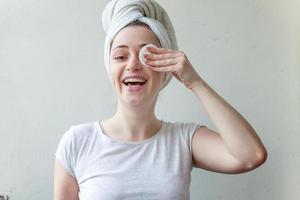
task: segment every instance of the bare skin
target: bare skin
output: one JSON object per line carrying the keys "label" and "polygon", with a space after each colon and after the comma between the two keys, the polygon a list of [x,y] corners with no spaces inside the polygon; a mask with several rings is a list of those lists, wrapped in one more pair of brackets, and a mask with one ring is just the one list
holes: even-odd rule
{"label": "bare skin", "polygon": [[[148,68],[143,67],[139,61],[138,57],[139,49],[144,45],[150,43],[160,47],[159,41],[153,32],[145,26],[137,25],[133,25],[123,29],[118,33],[113,42],[110,58],[110,78],[118,100],[117,112],[111,118],[101,121],[100,124],[106,135],[115,139],[127,141],[137,141],[146,139],[157,133],[161,127],[161,122],[155,115],[155,106],[160,86],[165,76],[165,72],[170,72],[189,90],[194,93],[199,101],[199,106],[202,105],[217,128],[217,132],[205,127],[200,128],[196,131],[192,140],[192,153],[194,162],[197,167],[220,173],[237,174],[252,170],[263,164],[267,157],[267,152],[255,131],[247,121],[227,102],[210,87],[199,75],[188,60],[184,52],[169,49],[159,48],[149,48],[150,53],[144,57],[147,59],[146,64],[152,66]],[[78,199],[79,188],[76,180],[65,171],[58,161],[56,161],[54,184],[54,200],[73,200]],[[134,94],[127,91],[122,83],[122,78],[129,75],[142,75],[147,78],[147,85],[141,92]]]}

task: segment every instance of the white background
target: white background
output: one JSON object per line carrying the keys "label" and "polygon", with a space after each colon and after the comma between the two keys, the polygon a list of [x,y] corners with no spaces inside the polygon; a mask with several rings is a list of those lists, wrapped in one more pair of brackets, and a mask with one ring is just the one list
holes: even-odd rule
{"label": "white background", "polygon": [[[261,138],[270,153],[267,162],[259,168],[244,174],[229,175],[194,169],[192,173],[191,199],[222,200],[294,200],[299,199],[300,193],[300,75],[300,0],[290,0],[194,0],[176,1],[160,0],[161,5],[167,10],[175,28],[180,49],[185,52],[200,76],[247,119]],[[52,200],[54,153],[62,135],[71,125],[98,120],[110,117],[116,109],[116,100],[103,64],[103,49],[105,36],[101,23],[101,13],[107,1],[61,0],[0,0],[0,194],[8,194],[12,200]],[[156,112],[158,117],[165,120],[202,123],[215,130],[214,126],[196,96],[174,78],[160,95]]]}

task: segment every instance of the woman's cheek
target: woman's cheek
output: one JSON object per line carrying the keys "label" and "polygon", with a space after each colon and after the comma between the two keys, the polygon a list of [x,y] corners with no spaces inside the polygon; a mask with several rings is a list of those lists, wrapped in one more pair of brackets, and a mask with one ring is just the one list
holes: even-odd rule
{"label": "woman's cheek", "polygon": [[113,84],[114,87],[121,87],[121,70],[117,70],[116,66],[111,68],[110,69],[110,80]]}
{"label": "woman's cheek", "polygon": [[[109,73],[110,71],[109,76],[110,81],[113,85],[114,87],[115,85],[115,83],[116,79],[115,81],[116,77],[115,79],[116,72],[114,67],[110,66],[110,68]],[[111,64],[113,64],[112,62]]]}

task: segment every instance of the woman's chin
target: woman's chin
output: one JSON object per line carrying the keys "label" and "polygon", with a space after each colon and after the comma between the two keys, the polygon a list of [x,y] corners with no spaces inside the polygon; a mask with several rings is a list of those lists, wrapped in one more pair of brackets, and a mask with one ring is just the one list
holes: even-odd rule
{"label": "woman's chin", "polygon": [[146,95],[142,94],[138,95],[134,95],[126,93],[124,95],[123,93],[123,98],[125,102],[128,102],[130,104],[138,104],[142,103],[147,101],[145,100],[147,100]]}

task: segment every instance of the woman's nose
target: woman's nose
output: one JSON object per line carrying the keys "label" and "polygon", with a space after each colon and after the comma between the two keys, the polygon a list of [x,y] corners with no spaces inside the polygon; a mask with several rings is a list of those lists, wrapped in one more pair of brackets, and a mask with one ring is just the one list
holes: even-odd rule
{"label": "woman's nose", "polygon": [[140,62],[138,57],[134,56],[132,57],[131,57],[126,67],[126,70],[139,70],[143,68],[142,63]]}

